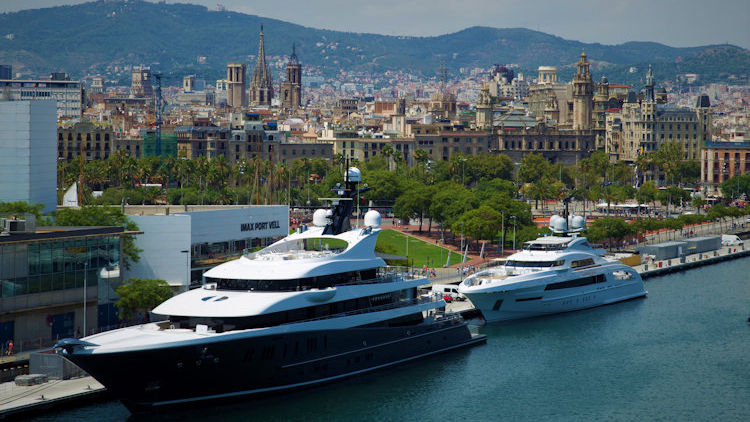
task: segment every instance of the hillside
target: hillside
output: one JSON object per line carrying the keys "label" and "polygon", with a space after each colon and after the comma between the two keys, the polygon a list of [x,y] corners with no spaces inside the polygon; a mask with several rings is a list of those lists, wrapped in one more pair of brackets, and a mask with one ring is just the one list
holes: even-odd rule
{"label": "hillside", "polygon": [[[254,64],[260,25],[265,27],[266,51],[272,65],[281,67],[294,42],[299,56],[307,69],[328,77],[341,72],[364,72],[404,71],[421,76],[433,76],[443,60],[453,74],[460,68],[487,67],[495,63],[513,63],[527,71],[543,64],[560,66],[563,76],[583,49],[595,63],[594,68],[613,76],[633,64],[662,62],[666,68],[679,66],[679,73],[699,73],[702,80],[740,81],[750,67],[747,50],[732,46],[675,48],[656,43],[634,42],[616,45],[588,44],[522,28],[507,29],[476,27],[435,37],[403,37],[333,31],[310,28],[277,20],[239,13],[210,11],[204,7],[184,4],[159,4],[137,0],[133,1],[104,1],[0,14],[0,63],[12,63],[15,70],[32,74],[66,71],[77,77],[100,73],[116,77],[123,65],[146,64],[177,77],[189,73],[198,73],[210,79],[223,76],[227,61],[245,61]],[[711,58],[721,58],[721,70]],[[197,57],[205,57],[205,63],[198,64]]]}

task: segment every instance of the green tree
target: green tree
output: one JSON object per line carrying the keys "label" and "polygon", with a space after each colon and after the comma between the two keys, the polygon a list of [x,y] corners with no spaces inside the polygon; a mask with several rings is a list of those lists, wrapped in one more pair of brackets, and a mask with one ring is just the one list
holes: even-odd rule
{"label": "green tree", "polygon": [[674,182],[678,175],[677,171],[678,167],[684,158],[684,152],[681,144],[674,141],[668,141],[661,145],[657,151],[653,154],[652,161],[666,174],[668,184],[674,183]]}
{"label": "green tree", "polygon": [[607,217],[596,219],[589,227],[586,236],[590,241],[599,242],[608,239],[615,240],[619,240],[634,233],[634,229],[621,218],[614,218]]}
{"label": "green tree", "polygon": [[34,215],[37,225],[49,225],[49,220],[43,215],[42,210],[44,208],[44,204],[34,204],[32,205],[24,201],[16,201],[14,202],[0,202],[0,213],[21,214],[28,213]]}
{"label": "green tree", "polygon": [[544,176],[548,175],[550,172],[550,163],[541,154],[531,153],[523,156],[519,170],[519,178],[522,183],[540,183]]}
{"label": "green tree", "polygon": [[[126,217],[117,207],[99,206],[84,206],[80,209],[68,208],[64,208],[60,209],[55,212],[55,224],[62,226],[119,226],[123,227],[128,231],[139,231],[138,226],[131,220]],[[139,261],[142,250],[136,247],[134,236],[126,235],[122,237],[124,238],[122,266],[127,269],[130,268],[130,264]]]}
{"label": "green tree", "polygon": [[130,278],[124,284],[117,287],[116,292],[120,299],[115,304],[120,310],[122,318],[129,319],[135,314],[139,312],[147,312],[168,299],[172,296],[172,291],[166,281],[158,279],[146,279]]}
{"label": "green tree", "polygon": [[720,184],[719,187],[725,198],[740,198],[743,194],[747,197],[750,197],[750,173],[746,173],[741,175],[736,175],[728,179]]}
{"label": "green tree", "polygon": [[694,183],[700,180],[700,164],[692,159],[688,161],[680,161],[677,166],[676,171],[677,177],[679,177],[681,183]]}
{"label": "green tree", "polygon": [[[636,193],[635,197],[639,204],[645,204],[652,203],[652,209],[657,198],[658,189],[655,186],[654,181],[649,181],[641,185]],[[649,213],[650,215],[650,208]]]}
{"label": "green tree", "polygon": [[486,205],[483,205],[478,208],[465,212],[453,226],[452,229],[454,232],[460,230],[459,225],[463,226],[464,233],[468,236],[472,238],[478,243],[479,240],[494,240],[501,228],[501,213]]}

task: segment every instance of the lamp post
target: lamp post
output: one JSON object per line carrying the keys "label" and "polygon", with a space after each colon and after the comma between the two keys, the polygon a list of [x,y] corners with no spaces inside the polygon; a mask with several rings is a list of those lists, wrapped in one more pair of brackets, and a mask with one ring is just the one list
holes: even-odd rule
{"label": "lamp post", "polygon": [[463,236],[463,230],[464,222],[459,222],[460,227],[461,225],[460,238],[460,248],[462,254],[463,252],[464,243]]}
{"label": "lamp post", "polygon": [[84,261],[84,275],[83,298],[83,337],[86,337],[87,327],[86,311],[87,293],[87,281],[88,265],[88,261]]}
{"label": "lamp post", "polygon": [[185,249],[187,250],[182,250],[179,252],[186,254],[186,283],[187,283],[186,287],[189,289],[191,283],[190,276],[190,262],[189,257],[190,259],[190,253],[189,249]]}
{"label": "lamp post", "polygon": [[512,216],[510,217],[513,221],[513,249],[515,253],[516,247],[516,223],[517,219],[516,216]]}
{"label": "lamp post", "polygon": [[501,257],[504,255],[504,211],[501,211]]}

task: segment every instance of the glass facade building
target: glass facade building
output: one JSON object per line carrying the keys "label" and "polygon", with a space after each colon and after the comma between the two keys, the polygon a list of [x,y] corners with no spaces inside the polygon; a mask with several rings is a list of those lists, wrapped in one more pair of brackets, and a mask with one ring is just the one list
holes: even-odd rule
{"label": "glass facade building", "polygon": [[0,297],[7,297],[83,287],[85,280],[88,286],[97,286],[97,274],[104,268],[119,265],[120,255],[120,236],[94,236],[72,239],[55,239],[25,242],[3,243],[0,239]]}

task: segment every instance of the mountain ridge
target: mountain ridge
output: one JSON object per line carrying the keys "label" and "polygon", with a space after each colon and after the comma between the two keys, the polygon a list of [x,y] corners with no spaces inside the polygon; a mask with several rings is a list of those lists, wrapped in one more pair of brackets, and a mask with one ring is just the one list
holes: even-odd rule
{"label": "mountain ridge", "polygon": [[[561,76],[566,74],[582,50],[593,60],[608,64],[611,72],[618,73],[620,67],[649,62],[666,65],[666,73],[702,73],[701,65],[686,60],[702,52],[721,49],[729,68],[727,72],[709,72],[717,80],[734,75],[736,81],[746,81],[750,62],[748,50],[726,44],[691,47],[672,47],[653,42],[633,41],[615,45],[581,42],[524,28],[499,28],[475,26],[447,34],[423,37],[344,32],[312,28],[275,19],[228,11],[213,11],[199,5],[151,3],[140,0],[120,1],[95,2],[1,14],[0,63],[10,63],[19,71],[40,74],[63,70],[79,77],[89,74],[112,74],[114,68],[144,63],[179,78],[179,72],[195,70],[207,75],[221,77],[228,61],[245,61],[253,67],[260,26],[264,25],[267,56],[278,71],[294,42],[301,61],[311,72],[331,77],[341,71],[380,74],[390,71],[403,71],[425,78],[433,77],[443,61],[453,74],[460,68],[488,67],[495,63],[516,64],[521,70],[532,71],[539,65],[554,65],[561,68]],[[197,64],[197,57],[206,57],[205,64]]]}

